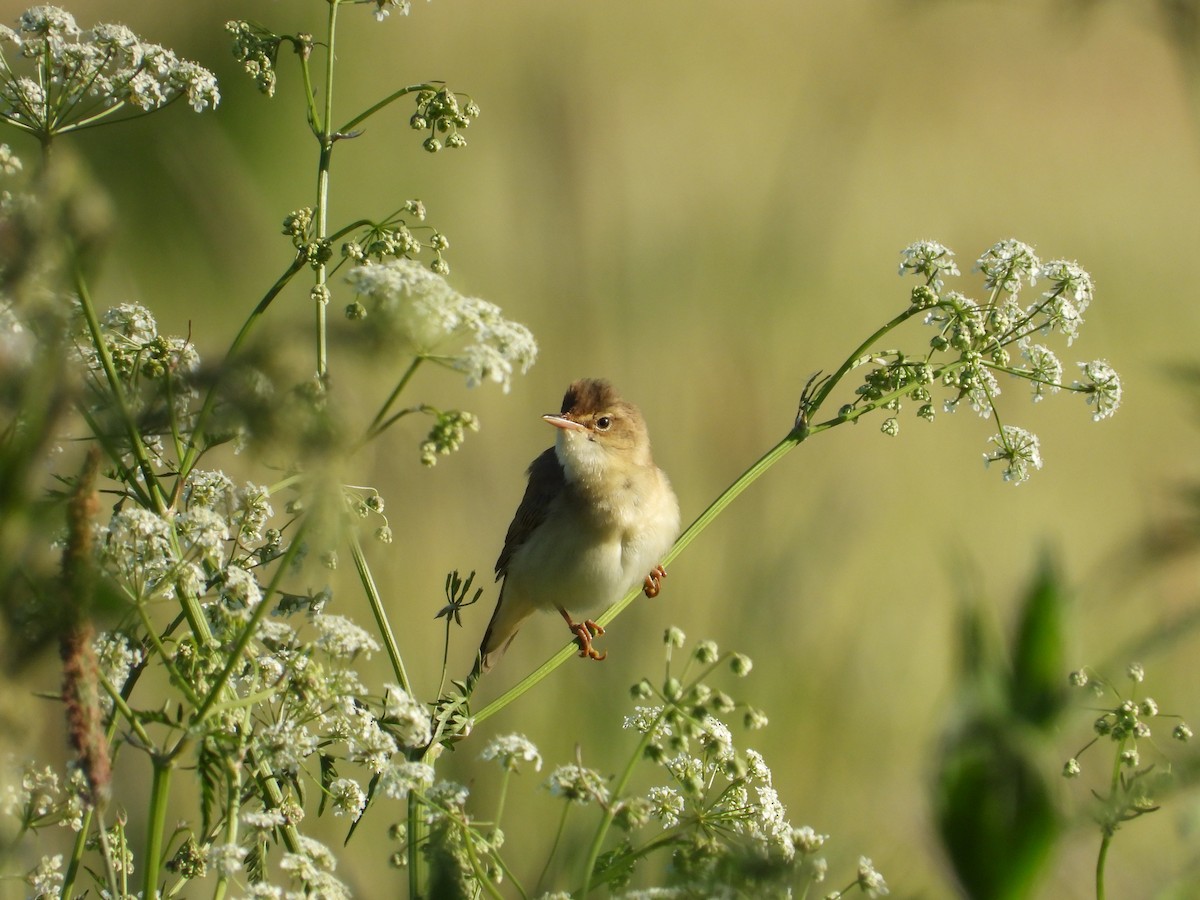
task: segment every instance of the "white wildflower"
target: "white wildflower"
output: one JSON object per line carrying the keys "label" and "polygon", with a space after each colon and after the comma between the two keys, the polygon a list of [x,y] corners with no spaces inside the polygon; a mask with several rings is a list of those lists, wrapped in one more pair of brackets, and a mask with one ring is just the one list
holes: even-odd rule
{"label": "white wildflower", "polygon": [[347,778],[340,778],[333,781],[329,786],[329,791],[331,807],[335,816],[347,815],[353,820],[357,820],[366,804],[366,795],[362,787],[354,780]]}
{"label": "white wildflower", "polygon": [[925,277],[934,288],[939,290],[943,287],[943,275],[952,275],[956,276],[960,274],[952,251],[940,243],[933,241],[919,241],[908,246],[902,252],[902,260],[899,267],[899,274],[903,275],[909,272],[921,277]]}
{"label": "white wildflower", "polygon": [[661,821],[665,829],[673,827],[680,821],[685,809],[685,801],[683,797],[675,788],[668,786],[660,786],[649,789],[648,797],[652,805],[652,814]]}
{"label": "white wildflower", "polygon": [[1094,421],[1099,421],[1115,414],[1122,401],[1122,385],[1118,373],[1104,360],[1095,360],[1090,362],[1078,364],[1086,379],[1086,383],[1076,382],[1072,389],[1084,392],[1088,404],[1096,406],[1092,416]]}
{"label": "white wildflower", "polygon": [[518,771],[520,761],[532,762],[536,771],[540,771],[542,766],[542,758],[535,745],[524,736],[519,734],[509,734],[493,738],[485,747],[479,757],[486,761],[497,759],[504,770],[512,772]]}
{"label": "white wildflower", "polygon": [[401,686],[387,683],[384,701],[384,719],[392,726],[393,732],[403,746],[413,748],[427,746],[432,739],[432,726],[429,712],[422,703],[411,696]]}
{"label": "white wildflower", "polygon": [[581,805],[596,801],[602,804],[608,802],[609,790],[602,775],[596,771],[576,764],[564,764],[553,770],[547,782],[547,786],[551,793]]}
{"label": "white wildflower", "polygon": [[982,254],[977,261],[977,267],[985,276],[984,286],[989,290],[1000,290],[1016,295],[1024,284],[1034,285],[1041,269],[1041,264],[1032,247],[1014,239],[1005,239],[994,245]]}
{"label": "white wildflower", "polygon": [[1004,462],[1006,466],[1003,476],[1004,480],[1020,484],[1028,479],[1032,470],[1041,469],[1040,443],[1036,435],[1020,427],[1008,425],[1003,425],[1001,433],[992,437],[991,441],[997,449],[984,455],[985,466],[995,462]]}

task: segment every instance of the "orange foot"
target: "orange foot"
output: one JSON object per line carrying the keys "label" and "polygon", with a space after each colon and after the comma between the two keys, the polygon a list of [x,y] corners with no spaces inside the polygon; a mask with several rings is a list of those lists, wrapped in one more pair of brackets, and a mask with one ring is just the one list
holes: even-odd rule
{"label": "orange foot", "polygon": [[607,651],[601,653],[592,646],[592,638],[605,634],[605,629],[597,623],[589,619],[581,623],[574,622],[567,611],[560,607],[559,611],[567,623],[569,628],[575,635],[580,648],[579,657],[584,658],[589,658],[599,661],[607,658]]}
{"label": "orange foot", "polygon": [[655,567],[646,578],[644,584],[643,591],[646,597],[651,598],[656,597],[659,593],[661,589],[661,581],[667,577],[667,573],[664,567],[660,564]]}

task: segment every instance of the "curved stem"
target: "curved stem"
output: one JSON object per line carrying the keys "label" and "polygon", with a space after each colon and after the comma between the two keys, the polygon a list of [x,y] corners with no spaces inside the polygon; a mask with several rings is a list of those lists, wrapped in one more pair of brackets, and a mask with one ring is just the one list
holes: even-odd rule
{"label": "curved stem", "polygon": [[397,399],[414,375],[417,369],[424,360],[423,356],[415,356],[387,399],[376,414],[367,430],[364,440],[369,440],[385,429],[384,418]]}
{"label": "curved stem", "polygon": [[637,763],[641,758],[652,735],[665,714],[666,705],[652,726],[645,730],[620,777],[613,787],[610,794],[611,799],[604,811],[604,815],[593,838],[585,863],[582,889],[579,896],[586,899],[590,890],[595,867],[608,832],[615,817],[620,795],[624,792]]}
{"label": "curved stem", "polygon": [[109,350],[76,255],[72,253],[73,259],[72,269],[76,288],[92,342],[96,350],[111,392],[129,439],[132,452],[146,485],[146,489],[157,513],[162,514],[166,508],[165,496],[154,472],[148,455],[127,400]]}
{"label": "curved stem", "polygon": [[[302,254],[298,254],[286,270],[260,300],[240,329],[227,351],[220,372],[226,372],[230,362],[240,350],[259,319],[263,316],[275,298],[306,263]],[[195,464],[201,452],[201,444],[208,421],[214,410],[221,379],[217,378],[209,388],[188,440],[186,450],[180,461],[180,478],[186,478]]]}
{"label": "curved stem", "polygon": [[343,125],[337,132],[341,135],[347,135],[360,124],[374,114],[407,94],[423,90],[440,90],[441,84],[423,83],[404,87],[389,95]]}
{"label": "curved stem", "polygon": [[192,729],[198,726],[215,707],[217,699],[225,692],[233,673],[242,663],[243,654],[256,633],[261,622],[271,608],[269,601],[302,546],[302,539],[309,521],[306,517],[300,523],[261,598],[250,619],[242,629],[233,647],[225,653],[228,662],[213,683],[207,695],[192,716]]}
{"label": "curved stem", "polygon": [[1097,900],[1105,900],[1105,867],[1107,854],[1112,838],[1112,834],[1106,829],[1103,834],[1096,864],[1095,878],[1096,880],[1096,896]]}

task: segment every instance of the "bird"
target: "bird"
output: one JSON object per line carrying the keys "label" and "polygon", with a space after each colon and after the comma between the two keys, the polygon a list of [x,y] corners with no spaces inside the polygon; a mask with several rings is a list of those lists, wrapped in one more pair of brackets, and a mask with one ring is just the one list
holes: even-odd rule
{"label": "bird", "polygon": [[476,677],[492,668],[512,642],[519,628],[535,611],[557,609],[580,645],[580,657],[602,660],[608,654],[597,651],[591,641],[605,630],[591,619],[575,621],[568,609],[585,612],[613,604],[640,582],[647,597],[656,597],[667,574],[660,562],[680,532],[680,506],[667,476],[653,461],[647,425],[637,406],[621,397],[607,380],[590,378],[573,381],[564,394],[560,413],[541,416],[557,430],[555,443],[530,463],[526,490],[508,529],[495,569],[496,580],[502,582],[497,603],[480,645],[475,668]]}

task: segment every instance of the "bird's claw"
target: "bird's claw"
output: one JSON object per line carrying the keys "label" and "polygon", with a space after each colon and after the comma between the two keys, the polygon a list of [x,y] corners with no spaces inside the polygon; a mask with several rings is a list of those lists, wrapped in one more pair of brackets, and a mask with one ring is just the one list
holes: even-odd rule
{"label": "bird's claw", "polygon": [[660,564],[655,567],[646,577],[644,583],[643,592],[647,598],[654,598],[660,593],[661,587],[661,581],[667,577],[667,573],[664,567]]}
{"label": "bird's claw", "polygon": [[599,661],[607,658],[607,651],[601,653],[592,646],[592,638],[605,634],[605,629],[597,623],[591,620],[586,620],[581,623],[576,623],[568,619],[569,628],[575,635],[580,647],[579,657],[584,658],[589,658]]}

